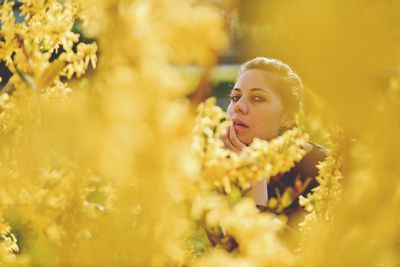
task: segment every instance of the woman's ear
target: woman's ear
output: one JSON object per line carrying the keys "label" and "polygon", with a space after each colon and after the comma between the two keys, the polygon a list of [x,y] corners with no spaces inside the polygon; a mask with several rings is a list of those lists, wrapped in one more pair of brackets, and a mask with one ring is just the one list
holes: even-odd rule
{"label": "woman's ear", "polygon": [[280,135],[287,130],[289,130],[294,124],[295,123],[293,118],[289,114],[285,113],[283,114],[282,114],[280,126],[278,133]]}
{"label": "woman's ear", "polygon": [[284,112],[281,118],[281,127],[284,128],[289,128],[294,125],[294,120],[293,116],[289,114],[286,112]]}

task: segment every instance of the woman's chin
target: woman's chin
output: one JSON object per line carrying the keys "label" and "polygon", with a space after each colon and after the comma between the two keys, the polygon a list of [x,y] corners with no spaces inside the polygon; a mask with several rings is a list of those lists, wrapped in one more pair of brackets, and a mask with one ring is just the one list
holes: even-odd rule
{"label": "woman's chin", "polygon": [[238,134],[237,136],[240,142],[241,142],[247,146],[250,145],[253,139],[253,138],[247,136],[241,135],[243,134]]}

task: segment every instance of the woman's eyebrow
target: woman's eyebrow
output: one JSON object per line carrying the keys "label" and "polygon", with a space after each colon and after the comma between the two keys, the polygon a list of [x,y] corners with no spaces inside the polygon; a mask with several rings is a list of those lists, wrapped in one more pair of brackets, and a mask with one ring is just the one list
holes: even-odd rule
{"label": "woman's eyebrow", "polygon": [[252,91],[261,91],[265,92],[269,94],[271,94],[271,92],[269,90],[260,88],[253,88],[249,90]]}
{"label": "woman's eyebrow", "polygon": [[[271,94],[271,92],[269,90],[260,88],[253,88],[249,90],[252,91],[261,91],[265,92],[269,94]],[[233,88],[232,91],[237,91],[241,92],[242,91],[238,88]]]}

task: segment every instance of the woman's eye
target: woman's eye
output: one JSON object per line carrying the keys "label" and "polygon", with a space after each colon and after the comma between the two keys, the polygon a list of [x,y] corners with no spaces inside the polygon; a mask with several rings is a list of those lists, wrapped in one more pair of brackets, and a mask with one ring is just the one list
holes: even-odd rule
{"label": "woman's eye", "polygon": [[264,97],[260,96],[253,96],[252,99],[257,102],[262,102],[266,100]]}
{"label": "woman's eye", "polygon": [[236,95],[231,95],[230,97],[231,101],[236,102],[239,100],[240,96]]}

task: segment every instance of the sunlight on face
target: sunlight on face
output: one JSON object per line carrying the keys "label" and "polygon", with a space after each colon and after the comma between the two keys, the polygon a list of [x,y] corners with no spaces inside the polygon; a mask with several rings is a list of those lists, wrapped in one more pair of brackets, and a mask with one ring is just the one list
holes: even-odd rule
{"label": "sunlight on face", "polygon": [[283,104],[279,95],[272,88],[265,71],[254,69],[245,71],[239,76],[231,93],[231,100],[227,110],[227,117],[232,120],[239,140],[248,146],[255,137],[265,140],[269,140],[277,136],[282,122],[283,109]]}

